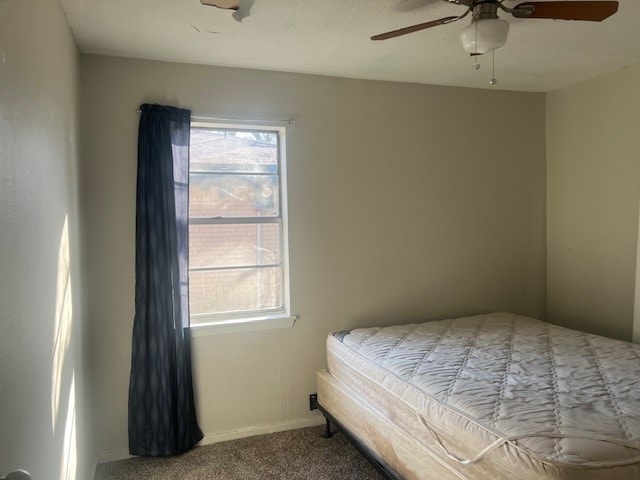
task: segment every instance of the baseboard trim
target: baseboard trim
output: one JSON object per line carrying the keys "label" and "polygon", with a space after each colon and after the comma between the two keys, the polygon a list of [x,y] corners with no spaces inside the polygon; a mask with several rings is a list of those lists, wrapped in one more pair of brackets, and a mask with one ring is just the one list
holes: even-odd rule
{"label": "baseboard trim", "polygon": [[128,449],[123,449],[121,450],[117,450],[108,452],[98,453],[98,464],[107,463],[111,462],[125,459],[134,457],[130,455]]}
{"label": "baseboard trim", "polygon": [[[323,425],[325,422],[324,418],[319,414],[311,417],[245,427],[226,431],[219,432],[207,433],[199,444],[199,446],[207,445],[230,440],[285,431],[314,426]],[[98,456],[98,463],[106,463],[119,460],[127,459],[132,457],[126,449],[97,454]]]}
{"label": "baseboard trim", "polygon": [[205,445],[242,438],[279,432],[320,425],[324,425],[324,418],[320,416],[314,417],[298,419],[288,421],[265,424],[241,428],[233,430],[207,434],[205,436],[199,445]]}
{"label": "baseboard trim", "polygon": [[98,463],[98,457],[96,456],[94,456],[93,467],[92,472],[91,479],[95,480],[97,471]]}

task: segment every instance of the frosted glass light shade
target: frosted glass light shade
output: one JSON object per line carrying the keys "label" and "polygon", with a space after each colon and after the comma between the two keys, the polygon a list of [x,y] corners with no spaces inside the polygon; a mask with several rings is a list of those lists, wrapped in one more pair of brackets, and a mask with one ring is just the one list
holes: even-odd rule
{"label": "frosted glass light shade", "polygon": [[495,18],[482,19],[472,23],[461,32],[460,37],[463,47],[468,53],[486,54],[504,45],[507,39],[509,28],[509,23],[503,19]]}

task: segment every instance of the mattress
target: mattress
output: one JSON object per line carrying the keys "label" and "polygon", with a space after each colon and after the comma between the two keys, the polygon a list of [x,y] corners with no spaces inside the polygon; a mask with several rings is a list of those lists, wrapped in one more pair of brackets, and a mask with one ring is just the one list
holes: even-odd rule
{"label": "mattress", "polygon": [[[361,411],[374,414],[401,432],[405,440],[446,466],[452,478],[487,479],[640,479],[640,346],[555,326],[538,320],[504,313],[497,313],[425,323],[355,330],[331,334],[327,341],[328,370],[332,379],[366,407]],[[350,418],[338,418],[349,429]],[[432,478],[426,471],[414,478]],[[320,403],[331,411],[324,403],[319,391]]]}

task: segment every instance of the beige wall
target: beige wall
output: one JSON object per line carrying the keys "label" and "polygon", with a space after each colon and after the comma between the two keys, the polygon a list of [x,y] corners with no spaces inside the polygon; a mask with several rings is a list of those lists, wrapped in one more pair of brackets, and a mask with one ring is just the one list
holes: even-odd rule
{"label": "beige wall", "polygon": [[83,323],[79,261],[80,257],[78,195],[79,56],[64,14],[58,0],[0,0],[0,346],[0,477],[16,468],[27,468],[35,479],[87,480],[92,477],[95,458],[92,440],[88,345],[88,329]]}
{"label": "beige wall", "polygon": [[640,150],[638,146],[640,130],[640,64],[547,95],[547,187],[548,319],[570,327],[630,341],[632,333],[638,228],[638,195],[640,191]]}
{"label": "beige wall", "polygon": [[378,82],[90,56],[81,57],[82,84],[83,158],[82,184],[88,249],[88,312],[92,327],[97,451],[104,453],[127,449],[127,397],[134,298],[134,236],[137,122],[136,107],[146,101],[193,108],[194,113],[253,118],[299,118],[295,129],[288,134],[291,289],[293,311],[302,316],[292,329],[194,338],[194,368],[201,426],[208,435],[240,428],[314,417],[308,410],[308,395],[315,391],[315,371],[325,365],[324,343],[327,332],[359,326],[405,322],[487,311],[509,311],[541,317],[545,310],[545,168],[544,95]]}

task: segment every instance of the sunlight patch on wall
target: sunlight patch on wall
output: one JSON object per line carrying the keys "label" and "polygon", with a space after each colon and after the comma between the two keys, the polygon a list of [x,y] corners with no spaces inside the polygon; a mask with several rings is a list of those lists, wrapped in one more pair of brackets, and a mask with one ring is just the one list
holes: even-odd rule
{"label": "sunlight patch on wall", "polygon": [[75,373],[74,371],[69,392],[69,399],[66,419],[65,423],[64,440],[62,454],[60,475],[59,480],[76,480],[77,468],[77,447],[76,416]]}
{"label": "sunlight patch on wall", "polygon": [[57,284],[54,334],[53,339],[52,384],[51,398],[52,420],[52,432],[55,433],[61,396],[63,368],[71,337],[73,319],[72,304],[72,295],[70,269],[69,236],[68,231],[68,217],[65,217],[59,248],[58,257]]}

